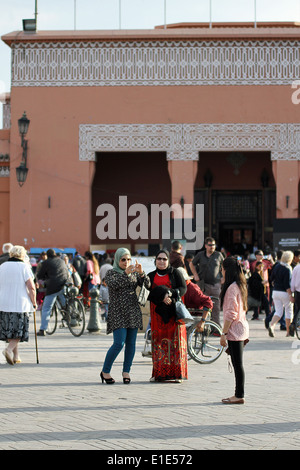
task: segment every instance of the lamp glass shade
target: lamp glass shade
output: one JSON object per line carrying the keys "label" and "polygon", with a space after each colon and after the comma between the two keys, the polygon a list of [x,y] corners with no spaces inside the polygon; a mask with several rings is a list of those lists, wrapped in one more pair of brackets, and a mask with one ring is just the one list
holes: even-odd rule
{"label": "lamp glass shade", "polygon": [[36,20],[34,19],[23,19],[22,24],[23,22],[23,31],[28,32],[35,32],[36,30]]}
{"label": "lamp glass shade", "polygon": [[25,182],[27,177],[28,169],[24,164],[20,164],[20,166],[16,168],[16,174],[17,180],[20,186],[22,186]]}
{"label": "lamp glass shade", "polygon": [[25,111],[23,115],[18,121],[19,133],[24,136],[27,134],[29,126],[30,120],[27,118],[26,113]]}

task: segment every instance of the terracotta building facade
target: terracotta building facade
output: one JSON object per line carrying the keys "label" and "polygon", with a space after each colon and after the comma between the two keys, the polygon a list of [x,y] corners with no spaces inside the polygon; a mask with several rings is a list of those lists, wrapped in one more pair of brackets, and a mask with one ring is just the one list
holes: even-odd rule
{"label": "terracotta building facade", "polygon": [[[0,131],[0,201],[1,205],[0,242],[11,241],[28,247],[74,247],[80,251],[88,249],[113,249],[122,245],[151,252],[162,240],[146,236],[136,239],[127,234],[115,239],[100,239],[96,229],[100,219],[97,210],[103,204],[111,204],[118,211],[120,196],[126,196],[128,205],[143,204],[151,211],[151,204],[204,204],[204,232],[229,249],[244,239],[252,246],[256,240],[261,248],[267,243],[280,249],[274,237],[274,230],[297,240],[291,248],[300,248],[299,232],[300,128],[300,92],[300,26],[290,23],[266,24],[258,23],[255,29],[252,24],[218,24],[209,29],[209,24],[181,24],[136,31],[39,31],[35,33],[15,32],[3,36],[2,40],[11,48],[12,60],[11,92],[6,101],[4,129]],[[19,166],[22,154],[18,120],[25,112],[30,122],[28,133],[27,180],[21,188],[17,182],[15,168]]]}

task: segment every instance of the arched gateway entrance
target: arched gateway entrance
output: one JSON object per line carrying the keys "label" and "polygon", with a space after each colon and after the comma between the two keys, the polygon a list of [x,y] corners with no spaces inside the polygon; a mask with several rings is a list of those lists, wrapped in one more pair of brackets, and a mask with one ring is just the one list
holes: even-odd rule
{"label": "arched gateway entrance", "polygon": [[[297,159],[294,135],[300,130],[293,124],[222,124],[126,124],[80,125],[80,160],[97,161],[97,153],[110,161],[116,158],[131,161],[126,152],[136,152],[136,161],[131,178],[131,183],[143,173],[143,160],[152,170],[151,159],[157,159],[156,165],[167,184],[160,196],[163,202],[177,203],[174,197],[178,180],[170,169],[173,162],[197,162],[198,167],[195,180],[186,185],[186,191],[195,191],[194,203],[205,203],[205,231],[231,245],[244,238],[253,243],[256,239],[261,247],[267,241],[272,242],[272,223],[276,210],[275,182],[273,176],[272,161]],[[95,206],[97,202],[93,200],[92,209],[92,242],[97,242],[95,236]],[[139,188],[141,197],[151,203],[152,192],[144,187]],[[114,175],[108,175],[111,186],[111,194],[116,191]],[[231,167],[232,177],[224,173],[221,162],[227,165],[227,174]],[[156,156],[141,158],[148,152],[155,152]],[[152,179],[146,166],[144,178]],[[167,178],[166,163],[167,161],[170,180]],[[101,174],[101,168],[97,166],[96,173]],[[210,182],[209,172],[214,174]],[[216,178],[223,182],[217,184]],[[104,245],[100,239],[98,245]],[[104,174],[107,168],[103,166]]]}

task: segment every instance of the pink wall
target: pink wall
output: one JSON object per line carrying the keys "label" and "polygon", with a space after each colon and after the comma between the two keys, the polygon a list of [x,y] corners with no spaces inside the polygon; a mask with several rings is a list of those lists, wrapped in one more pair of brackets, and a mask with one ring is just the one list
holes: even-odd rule
{"label": "pink wall", "polygon": [[[287,86],[207,86],[173,87],[45,87],[11,88],[12,117],[11,144],[10,148],[11,168],[10,188],[11,200],[10,222],[12,242],[23,244],[26,237],[28,246],[74,246],[82,251],[89,246],[91,238],[91,183],[94,173],[94,162],[79,162],[78,149],[79,125],[91,123],[222,123],[297,122],[299,117],[298,107],[291,103],[291,89]],[[177,200],[182,195],[186,201],[191,200],[193,193],[193,181],[198,173],[194,163],[180,163],[169,164],[169,173],[173,183],[172,190],[172,198]],[[30,121],[28,136],[28,179],[21,189],[16,182],[15,171],[21,160],[21,149],[17,122],[25,110]],[[257,178],[256,170],[250,162],[248,176]],[[296,183],[293,179],[293,199],[296,195]],[[136,171],[137,176],[143,169],[142,164]],[[278,196],[279,209],[284,204]],[[48,197],[51,197],[51,208],[48,208]],[[181,176],[187,173],[189,182]],[[278,186],[279,191],[283,191],[282,186]]]}

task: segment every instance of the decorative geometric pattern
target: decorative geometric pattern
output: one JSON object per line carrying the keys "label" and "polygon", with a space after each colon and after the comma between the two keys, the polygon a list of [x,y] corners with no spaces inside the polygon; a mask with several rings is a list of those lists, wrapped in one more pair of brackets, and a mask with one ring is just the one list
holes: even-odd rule
{"label": "decorative geometric pattern", "polygon": [[220,123],[218,124],[95,124],[83,124],[79,126],[79,159],[83,161],[96,161],[96,152],[135,151],[166,151],[168,160],[198,160],[200,151],[229,151],[233,152],[252,151],[271,151],[271,160],[300,160],[300,124],[281,123],[277,124],[232,124]]}
{"label": "decorative geometric pattern", "polygon": [[231,220],[242,219],[246,220],[253,219],[257,219],[258,205],[257,198],[244,194],[243,196],[227,194],[223,194],[217,198],[216,205],[216,217],[220,220]]}
{"label": "decorative geometric pattern", "polygon": [[266,40],[200,41],[149,40],[150,41],[58,42],[43,43],[33,42],[12,44],[12,86],[157,86],[222,85],[289,85],[300,76],[300,49],[298,40]]}
{"label": "decorative geometric pattern", "polygon": [[9,177],[10,175],[10,158],[8,154],[0,154],[0,177]]}
{"label": "decorative geometric pattern", "polygon": [[2,107],[3,113],[3,129],[10,129],[11,125],[11,107],[10,103],[4,103]]}

